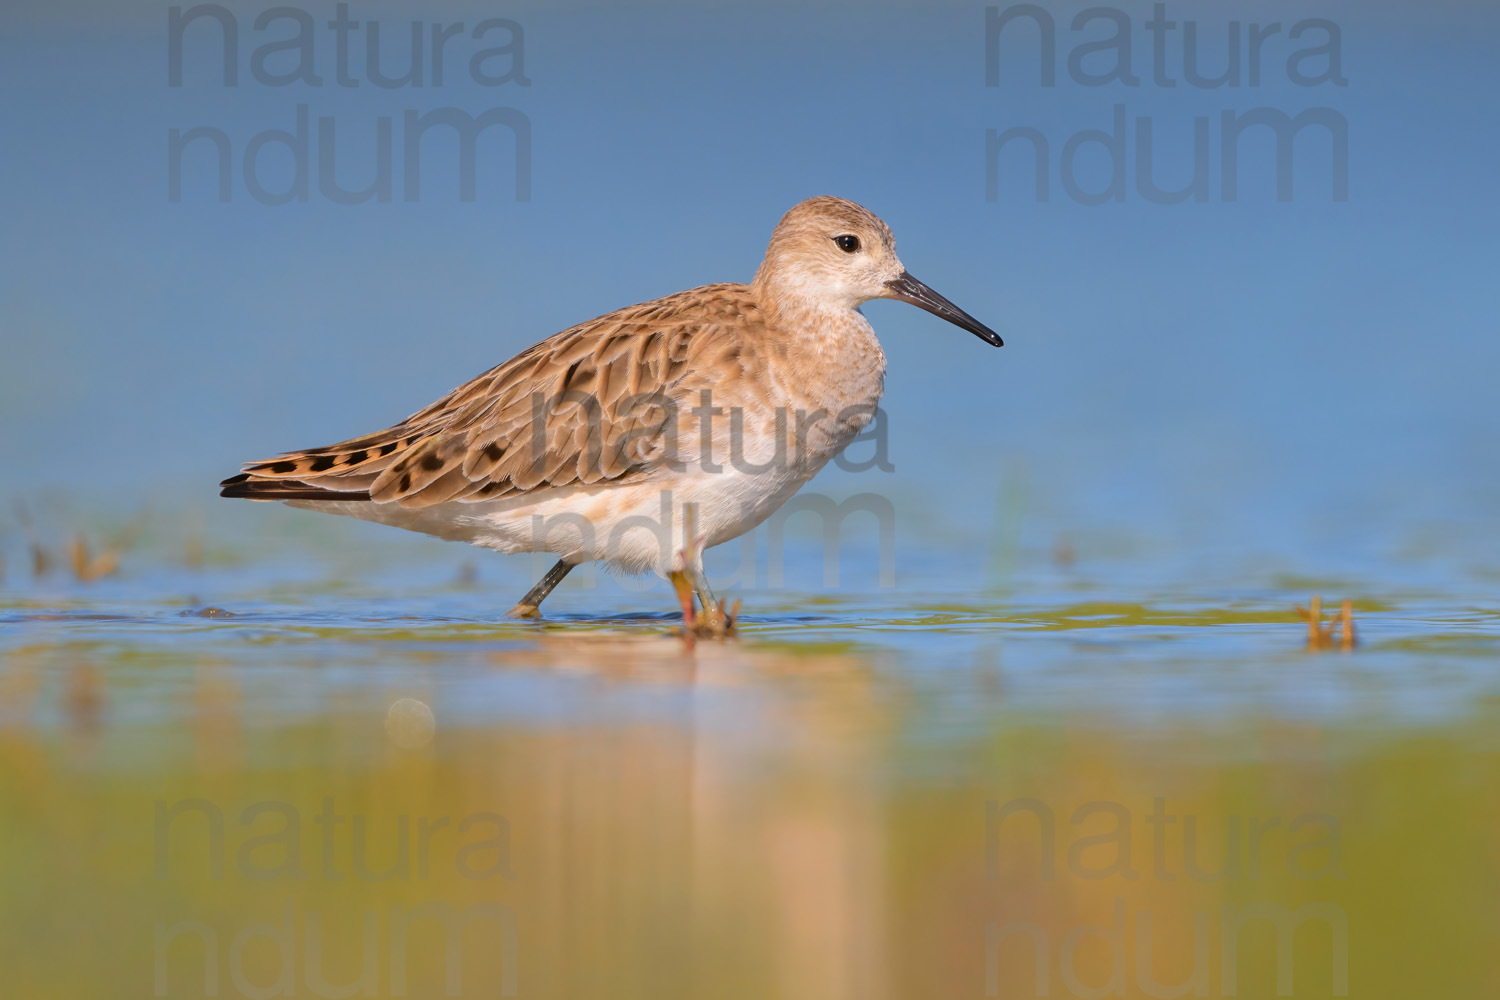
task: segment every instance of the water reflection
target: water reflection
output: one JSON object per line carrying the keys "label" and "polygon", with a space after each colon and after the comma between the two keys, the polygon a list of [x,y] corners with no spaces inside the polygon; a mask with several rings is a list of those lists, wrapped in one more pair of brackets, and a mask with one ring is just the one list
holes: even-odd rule
{"label": "water reflection", "polygon": [[16,995],[408,995],[842,997],[1270,995],[1290,978],[1294,995],[1471,995],[1496,972],[1483,947],[1495,919],[1496,710],[1485,613],[1419,632],[1391,601],[1354,655],[1305,655],[1291,614],[1154,604],[885,612],[836,604],[815,620],[753,623],[742,641],[685,647],[657,622],[537,627],[244,612],[223,620],[74,610],[9,625],[0,670],[0,841],[6,874],[0,955]]}

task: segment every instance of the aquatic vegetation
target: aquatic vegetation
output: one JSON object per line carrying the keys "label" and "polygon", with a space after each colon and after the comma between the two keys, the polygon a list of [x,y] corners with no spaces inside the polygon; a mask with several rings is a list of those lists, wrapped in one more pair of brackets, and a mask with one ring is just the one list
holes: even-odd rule
{"label": "aquatic vegetation", "polygon": [[1307,650],[1316,651],[1337,648],[1343,651],[1353,650],[1357,646],[1352,611],[1352,601],[1345,599],[1339,612],[1325,628],[1322,621],[1321,598],[1315,594],[1311,599],[1309,609],[1298,606],[1296,610],[1308,624]]}
{"label": "aquatic vegetation", "polygon": [[121,557],[136,544],[145,528],[148,515],[143,511],[130,520],[124,527],[106,536],[100,551],[95,553],[86,533],[74,531],[60,554],[44,544],[26,506],[18,502],[15,513],[25,535],[29,551],[33,579],[45,578],[59,565],[65,563],[77,582],[90,583],[115,574],[119,570]]}

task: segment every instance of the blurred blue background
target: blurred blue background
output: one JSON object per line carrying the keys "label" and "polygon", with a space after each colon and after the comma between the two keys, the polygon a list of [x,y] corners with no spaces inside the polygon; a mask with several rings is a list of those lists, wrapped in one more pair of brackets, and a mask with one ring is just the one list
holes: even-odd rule
{"label": "blurred blue background", "polygon": [[[827,471],[812,487],[838,497],[869,490],[893,498],[901,543],[945,541],[958,552],[992,553],[1010,534],[1045,546],[1063,533],[1100,553],[1127,536],[1212,562],[1269,556],[1288,569],[1336,571],[1425,546],[1493,565],[1500,489],[1497,413],[1497,160],[1500,11],[1484,4],[1168,4],[1170,89],[1153,84],[1149,4],[1125,4],[1139,85],[1085,86],[1069,77],[1068,53],[1112,33],[1107,21],[1069,30],[1084,4],[1056,5],[1057,84],[1040,85],[1036,28],[1018,20],[999,36],[996,86],[987,86],[985,4],[354,4],[350,17],[381,22],[383,70],[401,75],[409,22],[518,22],[526,85],[478,86],[464,68],[470,55],[506,39],[452,38],[444,83],[385,90],[368,83],[362,34],[350,43],[357,88],[336,87],[332,3],[310,4],[320,85],[263,86],[250,76],[252,50],[294,33],[288,20],[254,31],[263,4],[227,3],[239,24],[239,86],[223,86],[219,28],[205,17],[185,31],[182,87],[169,86],[167,4],[9,2],[0,49],[7,224],[0,230],[0,412],[10,429],[0,446],[9,497],[60,490],[91,511],[159,506],[225,518],[214,484],[245,461],[382,428],[545,335],[614,308],[706,282],[749,279],[779,215],[802,197],[832,192],[864,203],[891,223],[909,269],[1006,336],[999,352],[911,307],[881,301],[866,308],[888,352],[889,473]],[[250,196],[239,159],[254,134],[295,127],[298,104],[336,123],[339,183],[356,191],[372,181],[377,117],[394,118],[394,200],[345,206],[321,196],[314,152],[309,200],[271,207]],[[476,201],[459,201],[452,139],[429,137],[420,200],[403,200],[402,115],[440,108],[517,108],[530,123],[530,200],[516,200],[514,143],[501,127],[480,138]],[[1238,201],[1222,199],[1221,114],[1271,107],[1289,114],[1327,107],[1348,123],[1347,201],[1334,201],[1328,132],[1311,127],[1296,139],[1294,197],[1278,202],[1273,142],[1251,129],[1241,144]],[[1111,127],[1116,104],[1128,115],[1125,200],[1082,206],[1063,190],[1057,160],[1069,135]],[[1230,23],[1281,23],[1263,47],[1260,85],[1207,89],[1182,83],[1182,22],[1196,21],[1202,74],[1224,72]],[[1164,207],[1138,194],[1135,121],[1152,118],[1156,183],[1181,188],[1191,174],[1193,118],[1209,120],[1209,200]],[[1019,143],[998,159],[996,200],[986,199],[986,130],[1036,127],[1050,142],[1050,199],[1037,202],[1031,165]],[[210,144],[188,147],[179,202],[168,198],[168,132],[220,128],[233,143],[231,201],[219,202]],[[1286,59],[1323,42],[1327,31],[1288,40],[1289,28],[1310,17],[1335,23],[1343,84],[1296,85]],[[1102,189],[1109,167],[1099,145],[1078,153],[1079,184]],[[285,150],[266,149],[261,168],[266,188],[283,190],[292,176]],[[1113,56],[1089,55],[1083,68],[1103,73]],[[266,65],[285,73],[296,60],[283,52]]]}

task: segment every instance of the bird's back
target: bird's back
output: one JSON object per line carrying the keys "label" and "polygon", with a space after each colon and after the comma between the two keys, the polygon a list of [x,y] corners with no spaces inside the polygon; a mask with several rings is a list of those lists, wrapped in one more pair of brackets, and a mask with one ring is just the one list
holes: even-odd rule
{"label": "bird's back", "polygon": [[223,495],[265,499],[394,502],[413,508],[455,500],[499,499],[569,485],[620,481],[641,477],[675,456],[669,426],[699,402],[703,391],[724,399],[744,396],[746,376],[760,369],[768,325],[752,286],[731,283],[704,286],[618,310],[549,337],[383,431],[246,465],[241,474],[223,482]]}

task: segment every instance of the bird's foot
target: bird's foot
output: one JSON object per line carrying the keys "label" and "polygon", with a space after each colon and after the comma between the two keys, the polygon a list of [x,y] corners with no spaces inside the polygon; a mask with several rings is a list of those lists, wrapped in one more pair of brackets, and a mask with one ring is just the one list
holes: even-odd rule
{"label": "bird's foot", "polygon": [[539,619],[542,617],[538,606],[534,604],[530,604],[523,601],[514,606],[505,616],[512,619]]}
{"label": "bird's foot", "polygon": [[[736,599],[732,605],[723,600],[715,600],[703,590],[695,586],[689,574],[682,571],[674,571],[667,575],[681,604],[683,617],[682,634],[690,644],[697,638],[712,638],[721,639],[734,634],[739,614],[740,601]],[[696,607],[701,602],[701,611]]]}
{"label": "bird's foot", "polygon": [[731,606],[724,599],[706,601],[701,612],[697,614],[692,629],[698,637],[709,638],[724,638],[736,634],[736,626],[739,616],[740,602],[737,598]]}

